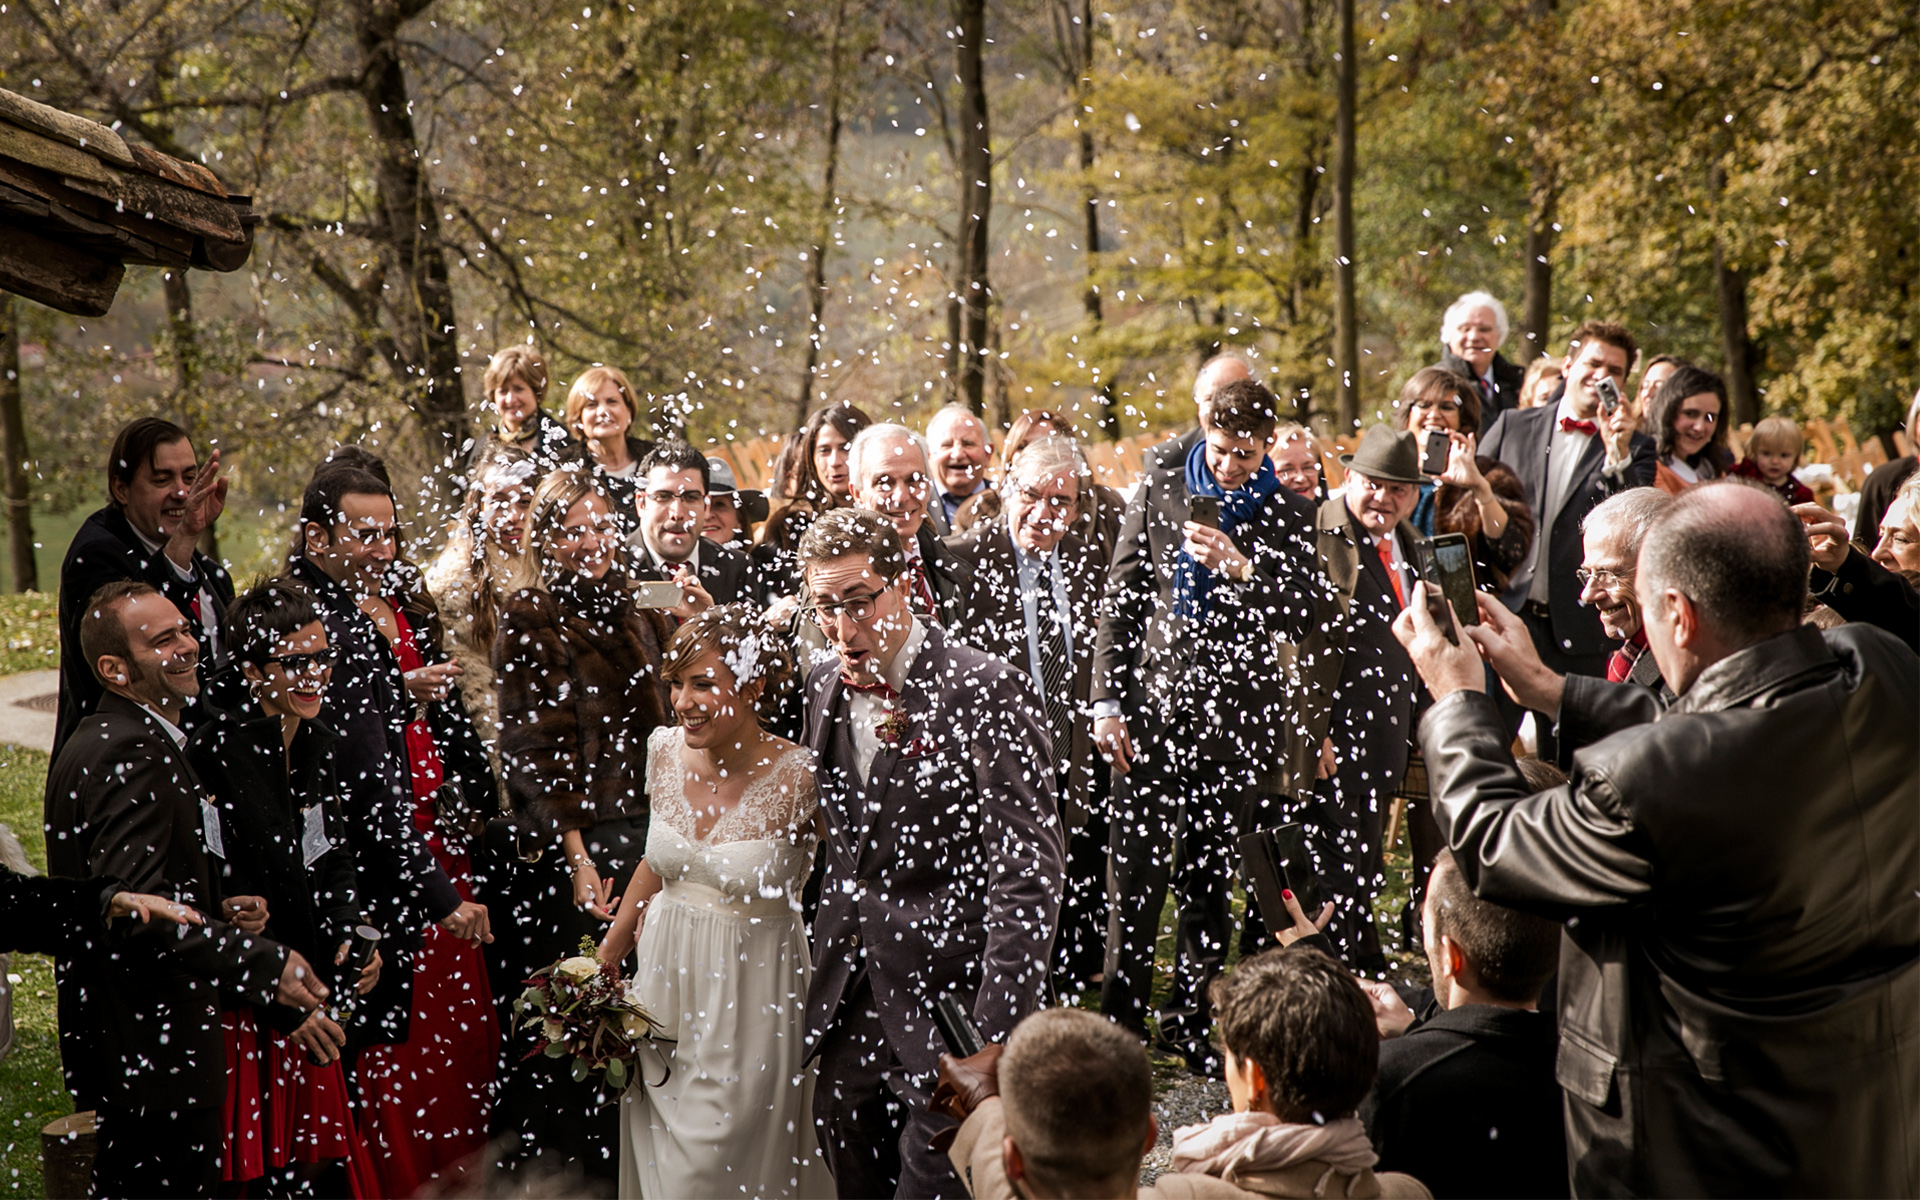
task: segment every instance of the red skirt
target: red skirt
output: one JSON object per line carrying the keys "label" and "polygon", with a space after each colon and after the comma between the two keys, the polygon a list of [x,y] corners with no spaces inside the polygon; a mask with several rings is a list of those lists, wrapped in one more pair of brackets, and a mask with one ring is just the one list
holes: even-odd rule
{"label": "red skirt", "polygon": [[243,1182],[292,1165],[344,1160],[353,1198],[377,1196],[377,1175],[355,1128],[342,1062],[316,1066],[296,1041],[270,1030],[261,1031],[251,1009],[222,1013],[229,1084],[225,1108],[226,1142],[221,1175],[227,1182]]}

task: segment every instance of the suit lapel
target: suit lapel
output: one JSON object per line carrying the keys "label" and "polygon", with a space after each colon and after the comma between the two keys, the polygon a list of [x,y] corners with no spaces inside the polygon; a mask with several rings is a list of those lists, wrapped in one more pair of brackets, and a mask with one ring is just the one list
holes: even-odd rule
{"label": "suit lapel", "polygon": [[938,626],[929,625],[918,655],[903,677],[897,709],[906,719],[906,728],[900,745],[889,745],[883,740],[869,769],[865,786],[860,797],[863,820],[871,820],[863,826],[864,839],[858,851],[863,858],[886,839],[877,836],[881,830],[892,825],[899,816],[902,805],[890,802],[894,773],[902,759],[902,751],[915,740],[933,737],[927,718],[934,706],[934,689],[927,681],[937,681],[946,667],[944,638]]}

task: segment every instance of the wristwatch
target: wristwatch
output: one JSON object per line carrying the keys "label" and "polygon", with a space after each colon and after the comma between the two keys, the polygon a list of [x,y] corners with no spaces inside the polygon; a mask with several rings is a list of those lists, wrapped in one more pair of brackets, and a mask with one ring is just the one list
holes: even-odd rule
{"label": "wristwatch", "polygon": [[1254,566],[1250,557],[1243,559],[1240,569],[1235,573],[1235,577],[1242,583],[1250,583],[1254,575]]}

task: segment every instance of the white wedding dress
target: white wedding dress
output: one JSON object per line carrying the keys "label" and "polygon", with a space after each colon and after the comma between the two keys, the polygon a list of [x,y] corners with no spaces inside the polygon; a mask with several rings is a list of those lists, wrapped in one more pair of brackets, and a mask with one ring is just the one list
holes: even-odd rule
{"label": "white wedding dress", "polygon": [[811,962],[798,899],[812,865],[816,803],[811,752],[798,747],[783,754],[701,840],[684,792],[683,729],[663,726],[650,737],[647,770],[652,816],[644,858],[665,885],[646,908],[628,992],[665,1024],[665,1083],[660,1055],[643,1049],[636,1079],[624,1096],[619,1196],[663,1200],[691,1197],[835,1197],[834,1186],[816,1142],[812,1113],[814,1069],[805,1063],[804,1017]]}

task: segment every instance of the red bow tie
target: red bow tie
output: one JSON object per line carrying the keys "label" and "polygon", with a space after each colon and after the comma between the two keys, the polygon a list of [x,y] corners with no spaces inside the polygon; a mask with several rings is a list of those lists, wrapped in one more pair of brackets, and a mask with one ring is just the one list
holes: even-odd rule
{"label": "red bow tie", "polygon": [[1574,419],[1569,417],[1563,417],[1560,421],[1561,430],[1569,433],[1576,432],[1584,433],[1588,435],[1596,435],[1598,431],[1597,426],[1594,422]]}
{"label": "red bow tie", "polygon": [[868,694],[878,694],[881,699],[890,701],[898,698],[898,694],[889,684],[882,680],[871,683],[860,683],[842,674],[841,679],[843,685],[851,691]]}

